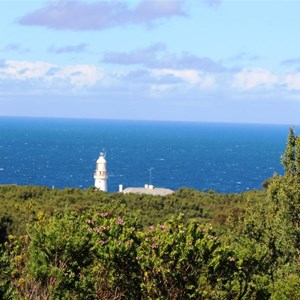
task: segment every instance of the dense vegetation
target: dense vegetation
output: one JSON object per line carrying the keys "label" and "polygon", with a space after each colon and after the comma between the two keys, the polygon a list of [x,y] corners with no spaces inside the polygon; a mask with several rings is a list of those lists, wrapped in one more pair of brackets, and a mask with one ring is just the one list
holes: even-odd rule
{"label": "dense vegetation", "polygon": [[286,173],[281,176],[276,174],[264,184],[266,191],[255,191],[239,194],[218,194],[212,191],[200,192],[183,188],[171,195],[164,197],[98,192],[91,188],[86,190],[72,189],[59,190],[33,186],[0,186],[0,237],[1,241],[0,260],[0,299],[7,299],[266,299],[281,300],[300,299],[300,268],[299,264],[300,234],[300,137],[296,137],[291,127],[285,153],[281,159]]}

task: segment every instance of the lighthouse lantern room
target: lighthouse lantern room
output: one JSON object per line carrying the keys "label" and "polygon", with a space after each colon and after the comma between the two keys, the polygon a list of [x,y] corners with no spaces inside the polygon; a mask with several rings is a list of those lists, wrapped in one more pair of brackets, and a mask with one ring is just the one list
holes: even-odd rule
{"label": "lighthouse lantern room", "polygon": [[108,174],[106,168],[106,164],[105,153],[101,152],[99,157],[96,163],[96,169],[94,173],[95,185],[94,183],[96,189],[107,192],[107,182]]}

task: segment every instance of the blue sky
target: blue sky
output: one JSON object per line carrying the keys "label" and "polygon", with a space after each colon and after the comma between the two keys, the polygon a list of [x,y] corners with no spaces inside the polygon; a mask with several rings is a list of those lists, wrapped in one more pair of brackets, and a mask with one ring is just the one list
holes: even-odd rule
{"label": "blue sky", "polygon": [[0,116],[13,116],[70,117],[112,119],[174,120],[184,121],[300,124],[300,43],[299,39],[300,17],[300,1],[190,0],[137,0],[125,1],[67,0],[53,1],[0,0],[1,7],[0,16]]}

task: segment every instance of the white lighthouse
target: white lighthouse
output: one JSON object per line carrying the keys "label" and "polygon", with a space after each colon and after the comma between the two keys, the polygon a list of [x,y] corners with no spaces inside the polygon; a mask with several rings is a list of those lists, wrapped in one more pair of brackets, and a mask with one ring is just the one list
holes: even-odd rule
{"label": "white lighthouse", "polygon": [[96,189],[107,192],[107,182],[108,174],[106,168],[106,163],[105,154],[101,152],[99,157],[96,163],[96,169],[94,174],[95,184],[94,183]]}

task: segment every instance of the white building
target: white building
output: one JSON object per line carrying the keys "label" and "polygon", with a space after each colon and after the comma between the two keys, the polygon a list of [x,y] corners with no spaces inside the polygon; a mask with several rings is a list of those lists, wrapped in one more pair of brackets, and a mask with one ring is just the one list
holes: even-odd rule
{"label": "white building", "polygon": [[94,184],[97,189],[102,191],[107,192],[107,181],[108,175],[106,167],[106,163],[105,154],[101,152],[99,157],[96,163],[96,169],[94,173],[95,184]]}
{"label": "white building", "polygon": [[157,188],[152,185],[145,184],[145,186],[143,187],[129,187],[125,189],[123,189],[123,185],[119,185],[119,192],[126,194],[132,193],[141,194],[145,194],[154,195],[165,196],[174,193],[174,191],[170,189],[166,188],[157,187]]}

